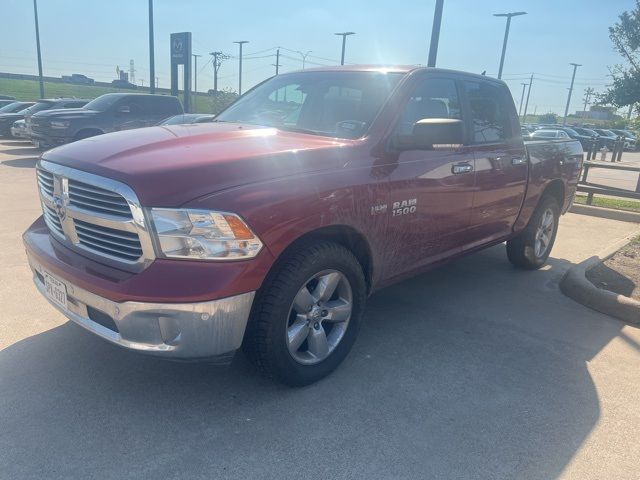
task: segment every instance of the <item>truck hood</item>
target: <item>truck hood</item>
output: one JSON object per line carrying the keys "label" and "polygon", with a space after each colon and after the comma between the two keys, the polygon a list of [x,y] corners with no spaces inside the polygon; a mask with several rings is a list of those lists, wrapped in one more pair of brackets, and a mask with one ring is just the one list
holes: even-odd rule
{"label": "truck hood", "polygon": [[32,118],[36,119],[51,120],[55,119],[66,120],[77,118],[84,118],[95,115],[99,112],[82,108],[71,108],[67,109],[58,109],[44,110],[33,114]]}
{"label": "truck hood", "polygon": [[347,162],[349,147],[357,145],[361,141],[338,139],[284,131],[272,128],[232,123],[205,123],[186,125],[159,126],[107,134],[79,141],[45,152],[42,159],[123,182],[133,189],[144,206],[175,207],[202,196],[242,185],[335,168]]}

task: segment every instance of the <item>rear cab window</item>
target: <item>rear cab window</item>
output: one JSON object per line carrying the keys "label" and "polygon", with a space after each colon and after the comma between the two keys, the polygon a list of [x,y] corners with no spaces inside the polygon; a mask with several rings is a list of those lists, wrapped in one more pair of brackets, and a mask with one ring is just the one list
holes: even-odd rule
{"label": "rear cab window", "polygon": [[511,97],[505,91],[506,87],[500,84],[487,81],[462,80],[464,90],[468,101],[471,118],[471,141],[476,144],[493,143],[506,143],[519,134],[514,125]]}

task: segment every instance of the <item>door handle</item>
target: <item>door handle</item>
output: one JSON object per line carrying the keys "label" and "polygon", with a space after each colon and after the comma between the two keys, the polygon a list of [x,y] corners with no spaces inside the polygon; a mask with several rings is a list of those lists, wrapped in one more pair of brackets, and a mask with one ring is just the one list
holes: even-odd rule
{"label": "door handle", "polygon": [[473,167],[471,164],[467,163],[462,163],[458,164],[454,164],[452,167],[452,173],[455,174],[461,174],[468,173],[472,171],[473,171]]}
{"label": "door handle", "polygon": [[513,157],[511,160],[512,165],[519,165],[527,163],[527,158],[525,157]]}

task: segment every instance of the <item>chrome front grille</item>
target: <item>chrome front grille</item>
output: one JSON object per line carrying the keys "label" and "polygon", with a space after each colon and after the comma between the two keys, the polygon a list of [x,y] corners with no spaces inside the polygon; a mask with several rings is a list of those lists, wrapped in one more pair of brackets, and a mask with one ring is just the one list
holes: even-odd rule
{"label": "chrome front grille", "polygon": [[68,184],[69,192],[69,204],[85,210],[102,214],[116,215],[125,218],[132,218],[131,210],[127,202],[121,195],[109,191],[105,189],[70,179]]}
{"label": "chrome front grille", "polygon": [[127,186],[119,182],[52,163],[45,160],[40,160],[36,171],[44,219],[53,237],[69,247],[95,260],[131,271],[138,271],[146,267],[155,257],[150,235],[147,229],[145,215],[133,191]]}
{"label": "chrome front grille", "polygon": [[46,223],[49,228],[49,230],[61,237],[64,237],[64,232],[59,218],[55,210],[47,205],[43,203],[43,215]]}
{"label": "chrome front grille", "polygon": [[111,255],[118,255],[134,261],[142,255],[142,247],[138,235],[134,233],[117,230],[86,222],[79,220],[74,220],[75,229],[80,244],[105,253]]}
{"label": "chrome front grille", "polygon": [[47,194],[48,196],[53,197],[54,189],[54,181],[52,173],[38,168],[37,173],[37,179],[40,190]]}

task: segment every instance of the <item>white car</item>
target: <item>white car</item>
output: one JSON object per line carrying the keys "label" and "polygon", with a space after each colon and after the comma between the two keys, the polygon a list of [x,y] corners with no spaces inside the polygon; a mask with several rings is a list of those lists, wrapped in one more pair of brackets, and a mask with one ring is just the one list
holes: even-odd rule
{"label": "white car", "polygon": [[29,138],[26,124],[25,120],[18,120],[13,123],[11,130],[11,134],[13,137],[27,139]]}

